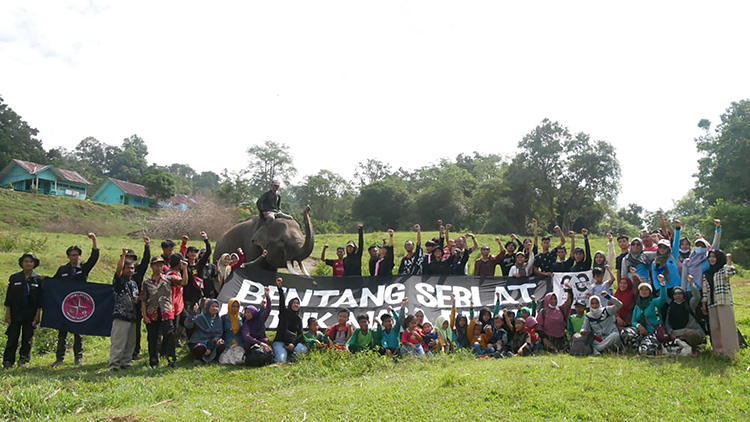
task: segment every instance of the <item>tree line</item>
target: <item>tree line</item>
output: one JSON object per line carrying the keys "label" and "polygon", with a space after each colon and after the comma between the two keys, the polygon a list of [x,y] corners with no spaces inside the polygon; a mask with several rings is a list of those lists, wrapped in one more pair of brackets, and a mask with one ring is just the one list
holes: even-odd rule
{"label": "tree line", "polygon": [[[166,198],[176,193],[194,194],[209,193],[252,215],[255,201],[274,178],[283,180],[284,209],[298,215],[307,203],[313,207],[318,232],[354,232],[359,221],[372,230],[407,229],[417,222],[448,220],[458,229],[489,233],[527,232],[532,216],[548,231],[557,224],[566,231],[586,227],[597,233],[636,233],[642,227],[657,228],[661,217],[638,203],[615,208],[621,173],[615,149],[609,142],[594,139],[584,132],[574,133],[558,122],[545,119],[522,138],[511,156],[474,152],[440,160],[415,169],[392,168],[390,164],[372,158],[359,163],[350,175],[341,175],[324,168],[294,183],[297,173],[292,152],[287,145],[272,141],[248,148],[248,166],[238,171],[223,170],[220,174],[209,171],[197,172],[189,164],[177,163],[165,166],[147,162],[148,149],[145,141],[136,135],[125,138],[119,146],[108,145],[92,137],[84,138],[72,151],[61,148],[44,149],[37,133],[0,98],[0,167],[14,157],[76,170],[97,184],[109,177],[144,184],[155,197]],[[697,185],[663,214],[681,218],[684,227],[695,232],[710,230],[712,216],[731,223],[737,230],[724,236],[738,252],[750,250],[750,216],[750,174],[745,167],[746,157],[750,156],[750,99],[730,104],[715,128],[704,118],[698,125],[704,133],[693,141],[702,157],[696,166]]]}

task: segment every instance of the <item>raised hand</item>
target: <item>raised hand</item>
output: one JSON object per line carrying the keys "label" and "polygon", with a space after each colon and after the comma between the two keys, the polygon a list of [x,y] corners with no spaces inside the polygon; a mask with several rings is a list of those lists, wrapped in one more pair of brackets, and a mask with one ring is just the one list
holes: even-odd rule
{"label": "raised hand", "polygon": [[555,231],[553,232],[561,232],[561,229],[559,225],[555,225],[553,230]]}
{"label": "raised hand", "polygon": [[323,248],[324,250],[329,248],[329,244],[325,243],[327,244],[324,244]]}
{"label": "raised hand", "polygon": [[199,304],[197,303],[195,303],[192,309],[193,313],[198,313],[199,308]]}
{"label": "raised hand", "polygon": [[265,286],[264,289],[264,296],[269,296],[270,294],[270,290],[269,286]]}
{"label": "raised hand", "polygon": [[675,218],[673,221],[673,223],[675,227],[675,229],[681,229],[681,221]]}
{"label": "raised hand", "polygon": [[90,231],[87,235],[88,238],[95,241],[96,237],[95,233],[91,232]]}
{"label": "raised hand", "polygon": [[612,233],[607,233],[607,238],[609,242],[612,242],[613,241],[613,237]]}
{"label": "raised hand", "polygon": [[268,251],[264,249],[262,253],[262,255],[263,257],[267,257],[268,253]]}
{"label": "raised hand", "polygon": [[536,218],[533,218],[532,221],[532,223],[535,228],[538,227],[538,222]]}
{"label": "raised hand", "polygon": [[453,294],[450,295],[452,304],[455,305],[456,301],[455,294],[451,293]]}
{"label": "raised hand", "polygon": [[358,224],[357,227],[358,229],[362,229],[363,228],[363,224]]}
{"label": "raised hand", "polygon": [[716,227],[721,227],[721,220],[717,219],[714,219],[713,221]]}
{"label": "raised hand", "polygon": [[150,239],[148,236],[144,236],[143,239],[145,245],[150,247],[151,240]]}
{"label": "raised hand", "polygon": [[129,248],[127,247],[123,247],[122,250],[122,255],[127,255],[127,254],[129,250]]}
{"label": "raised hand", "polygon": [[182,261],[181,260],[180,265],[181,270],[183,270],[187,269],[188,266],[188,262],[184,261]]}
{"label": "raised hand", "polygon": [[414,227],[415,230],[417,231],[421,231],[421,226],[419,224],[415,224]]}
{"label": "raised hand", "polygon": [[181,238],[183,242],[188,242],[189,240],[189,236],[187,235],[183,235]]}
{"label": "raised hand", "polygon": [[665,278],[663,274],[659,274],[658,276],[658,280],[660,284],[662,287],[665,286]]}
{"label": "raised hand", "polygon": [[581,233],[585,236],[588,236],[589,232],[588,229],[584,228],[583,228]]}
{"label": "raised hand", "polygon": [[306,205],[305,210],[304,208],[304,213],[309,213],[311,211],[311,207],[310,205]]}
{"label": "raised hand", "polygon": [[199,235],[200,235],[203,240],[207,240],[208,238],[208,236],[206,232],[204,231],[200,231]]}
{"label": "raised hand", "polygon": [[394,230],[392,229],[388,229],[387,232],[389,236],[393,236],[394,234]]}
{"label": "raised hand", "polygon": [[568,232],[569,237],[573,238],[574,236],[575,238],[575,232],[571,230],[571,231]]}
{"label": "raised hand", "polygon": [[443,226],[443,221],[441,220],[437,220],[437,225],[439,226]]}
{"label": "raised hand", "polygon": [[401,302],[401,307],[404,307],[408,301],[408,297],[404,297]]}
{"label": "raised hand", "polygon": [[276,279],[276,284],[278,288],[281,288],[282,287],[283,279],[279,277],[279,278]]}
{"label": "raised hand", "polygon": [[636,268],[631,266],[630,268],[629,266],[629,271],[632,275],[636,275]]}

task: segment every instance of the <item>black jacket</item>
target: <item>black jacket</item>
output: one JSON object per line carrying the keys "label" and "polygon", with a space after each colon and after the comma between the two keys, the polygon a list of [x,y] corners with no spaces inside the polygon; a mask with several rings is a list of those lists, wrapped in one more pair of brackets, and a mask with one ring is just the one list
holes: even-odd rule
{"label": "black jacket", "polygon": [[424,266],[423,274],[428,275],[450,275],[452,262],[450,259],[443,261],[439,261],[435,259],[434,255],[432,255],[429,264],[426,257],[423,262]]}
{"label": "black jacket", "polygon": [[144,246],[144,250],[142,259],[140,263],[136,268],[132,278],[136,283],[139,289],[142,287],[142,283],[146,273],[149,269],[151,256],[150,253],[150,246]]}
{"label": "black jacket", "polygon": [[590,246],[588,237],[584,237],[585,249],[585,255],[584,259],[580,262],[575,262],[572,267],[570,271],[573,272],[582,272],[587,271],[592,269],[592,259],[590,250]]}
{"label": "black jacket", "polygon": [[16,322],[32,321],[38,309],[42,308],[42,302],[43,282],[40,276],[33,272],[29,278],[26,278],[23,271],[10,275],[4,306],[10,307],[11,321]]}
{"label": "black jacket", "polygon": [[276,333],[275,341],[279,341],[288,344],[296,344],[300,342],[303,334],[302,327],[302,320],[298,312],[295,312],[290,309],[286,303],[285,293],[282,287],[279,291],[279,318]]}
{"label": "black jacket", "polygon": [[81,281],[86,282],[90,272],[96,264],[99,258],[99,249],[92,249],[89,259],[78,267],[72,267],[70,263],[59,267],[53,278],[70,281]]}
{"label": "black jacket", "polygon": [[203,291],[198,282],[203,283],[203,275],[204,269],[210,258],[212,252],[210,242],[207,238],[204,242],[206,250],[201,259],[197,261],[195,265],[188,265],[187,271],[188,277],[188,281],[184,288],[183,293],[184,301],[191,303],[198,303],[203,296]]}
{"label": "black jacket", "polygon": [[354,253],[348,254],[344,257],[343,261],[344,265],[344,276],[362,276],[362,264],[363,242],[363,229],[359,227],[359,233],[358,244],[357,248]]}
{"label": "black jacket", "polygon": [[377,274],[372,275],[379,276],[389,276],[393,275],[394,261],[394,250],[393,246],[386,246],[387,253],[378,266],[377,263],[380,259],[376,259],[374,265],[371,259],[372,272],[374,273],[377,267]]}
{"label": "black jacket", "polygon": [[278,193],[274,193],[272,190],[268,190],[260,196],[256,203],[257,208],[259,213],[269,212],[280,211],[281,197]]}

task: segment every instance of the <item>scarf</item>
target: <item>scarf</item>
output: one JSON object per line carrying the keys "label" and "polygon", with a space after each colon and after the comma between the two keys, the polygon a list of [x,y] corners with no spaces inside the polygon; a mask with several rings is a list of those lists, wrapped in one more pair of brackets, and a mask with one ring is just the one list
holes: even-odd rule
{"label": "scarf", "polygon": [[[684,299],[680,302],[672,301],[667,310],[667,317],[672,328],[676,330],[685,328],[689,322],[690,314],[689,303]],[[676,290],[683,290],[679,287],[674,289]]]}
{"label": "scarf", "polygon": [[[247,330],[250,335],[258,339],[264,338],[266,337],[265,330],[265,321],[262,320],[261,315],[258,309],[254,306],[248,305],[245,310],[246,319],[243,323],[243,327],[247,327]],[[253,317],[251,319],[247,319],[248,314]]]}
{"label": "scarf", "polygon": [[[607,260],[606,255],[604,251],[597,251],[594,256],[593,263],[593,267],[595,268],[599,268],[603,270],[607,264]],[[601,265],[597,264],[596,263],[596,256],[600,254],[603,258],[603,262]]]}
{"label": "scarf", "polygon": [[453,340],[453,336],[450,325],[447,329],[443,329],[443,324],[446,322],[450,322],[442,315],[436,318],[436,328],[439,334],[443,339],[446,344],[451,344]]}
{"label": "scarf", "polygon": [[231,298],[228,302],[228,316],[231,322],[231,326],[232,332],[236,334],[240,328],[239,323],[239,310],[236,312],[232,312],[232,306],[235,302],[240,303],[236,298]]}
{"label": "scarf", "polygon": [[[605,308],[601,306],[601,298],[597,295],[593,295],[588,298],[588,304],[589,310],[586,316],[594,320],[598,320],[602,315]],[[599,307],[595,309],[591,307],[592,300],[597,300],[599,304]]]}
{"label": "scarf", "polygon": [[[478,316],[478,321],[477,321],[481,326],[483,333],[487,326],[493,326],[494,324],[492,317],[492,313],[489,309],[485,307],[480,309]],[[485,315],[489,315],[489,319],[486,323],[483,319],[484,314]]]}
{"label": "scarf", "polygon": [[620,285],[624,284],[628,286],[624,291],[619,288],[622,287],[618,285],[618,288],[614,295],[614,297],[621,301],[623,305],[618,312],[618,316],[627,321],[632,317],[632,311],[634,303],[636,299],[637,292],[633,290],[633,283],[629,277],[625,277],[620,280]]}
{"label": "scarf", "polygon": [[[457,342],[460,347],[468,348],[469,346],[468,335],[467,330],[468,332],[468,322],[467,318],[463,313],[459,313],[456,318],[456,322],[455,331]],[[464,319],[465,324],[462,326],[459,325],[459,320]]]}
{"label": "scarf", "polygon": [[724,268],[727,262],[727,259],[725,254],[722,250],[718,249],[713,249],[707,254],[707,258],[712,252],[716,258],[716,264],[710,265],[708,269],[704,272],[705,279],[708,283],[710,287],[710,302],[711,304],[715,302],[714,297],[714,277],[717,272]]}
{"label": "scarf", "polygon": [[634,238],[630,243],[637,241],[642,244],[641,251],[637,253],[633,252],[632,247],[630,248],[626,257],[625,258],[631,267],[636,268],[639,264],[643,264],[647,266],[649,265],[649,261],[643,252],[643,241],[639,238]]}

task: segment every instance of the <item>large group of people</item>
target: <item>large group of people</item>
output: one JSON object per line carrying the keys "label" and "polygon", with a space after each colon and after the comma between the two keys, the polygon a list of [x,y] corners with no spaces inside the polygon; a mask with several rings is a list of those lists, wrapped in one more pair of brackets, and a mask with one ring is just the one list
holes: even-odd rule
{"label": "large group of people", "polygon": [[[698,234],[693,242],[681,237],[681,225],[678,220],[635,238],[608,235],[608,250],[591,254],[587,229],[582,229],[583,247],[576,247],[576,233],[553,228],[560,241],[554,248],[550,236],[539,239],[537,221],[533,219],[534,237],[522,241],[514,234],[507,243],[495,237],[499,253],[492,255],[490,245],[479,245],[473,234],[450,238],[451,225],[438,220],[439,236],[422,244],[421,225],[414,225],[417,240],[404,243],[405,255],[396,268],[392,229],[382,245],[368,247],[370,276],[407,275],[466,275],[471,253],[481,251],[473,266],[473,276],[495,276],[498,266],[503,277],[551,276],[555,273],[592,271],[594,284],[586,300],[574,300],[570,285],[566,284],[564,298],[550,292],[542,300],[519,304],[517,309],[502,309],[499,294],[494,309],[459,311],[454,303],[449,317],[441,316],[431,323],[420,309],[407,310],[407,297],[397,311],[391,308],[373,321],[365,314],[356,316],[357,327],[350,323],[350,309],[338,310],[338,323],[324,329],[314,317],[302,322],[300,299],[287,299],[281,278],[277,279],[279,320],[272,342],[266,334],[266,322],[273,307],[268,286],[261,306],[243,306],[238,299],[230,299],[223,317],[216,297],[234,269],[262,261],[266,253],[247,264],[242,250],[218,257],[215,264],[211,262],[211,244],[206,233],[201,231],[202,248],[191,245],[185,235],[177,253],[176,243],[168,239],[161,243],[162,254],[151,257],[151,240],[145,236],[141,262],[133,249],[123,248],[112,280],[114,304],[109,367],[113,372],[130,367],[140,354],[142,322],[146,327],[149,366],[157,367],[163,357],[169,367],[177,367],[177,349],[186,346],[195,361],[258,366],[272,362],[287,362],[305,353],[326,350],[355,353],[368,350],[389,356],[449,353],[463,349],[482,357],[526,356],[541,351],[582,355],[633,349],[646,356],[658,353],[691,354],[704,349],[710,336],[712,352],[733,357],[738,351],[741,337],[736,327],[729,279],[735,273],[731,256],[720,250],[721,223],[718,219],[712,244]],[[29,363],[34,331],[40,320],[45,277],[34,272],[41,262],[33,253],[25,253],[17,260],[22,270],[10,276],[5,302],[8,331],[2,366],[9,368],[15,364],[20,339],[19,367]],[[66,252],[68,261],[56,271],[52,282],[85,281],[100,258],[96,235],[91,232],[92,250],[84,262],[81,247],[71,246]],[[337,259],[326,259],[326,244],[320,260],[333,268],[333,276],[362,276],[363,226],[358,225],[359,239],[337,248]],[[277,193],[267,194],[264,219],[288,218],[280,213]],[[64,363],[68,333],[60,330],[54,367]],[[75,333],[72,347],[77,366],[83,362],[83,337]]]}

